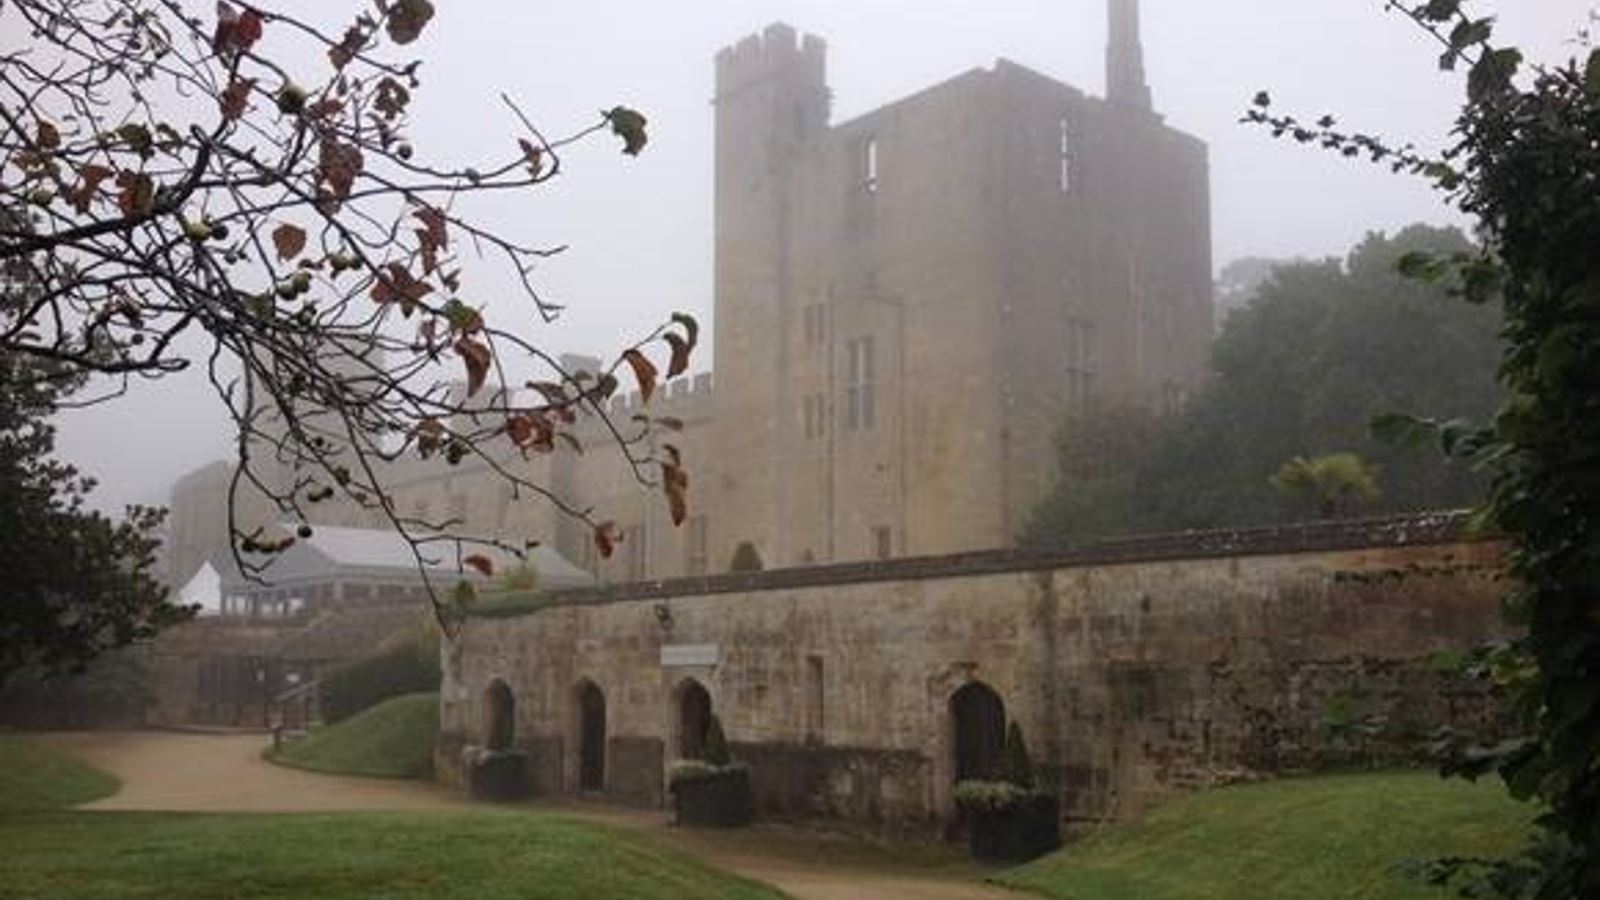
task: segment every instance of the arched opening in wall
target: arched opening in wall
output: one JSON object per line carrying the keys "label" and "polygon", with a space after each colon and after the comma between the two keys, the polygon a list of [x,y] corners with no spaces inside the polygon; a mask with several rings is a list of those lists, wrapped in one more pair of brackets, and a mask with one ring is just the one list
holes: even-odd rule
{"label": "arched opening in wall", "polygon": [[501,751],[511,749],[514,741],[515,701],[509,686],[502,679],[494,679],[484,691],[484,707],[486,713],[484,723],[484,746],[490,750]]}
{"label": "arched opening in wall", "polygon": [[604,694],[595,683],[586,679],[579,684],[575,690],[577,714],[578,752],[578,785],[580,790],[589,791],[603,790],[605,782],[606,729],[606,708]]}
{"label": "arched opening in wall", "polygon": [[711,698],[706,688],[694,679],[687,679],[676,689],[678,718],[677,727],[679,757],[683,759],[700,759],[704,757],[706,736],[712,712]]}
{"label": "arched opening in wall", "polygon": [[1005,731],[1005,714],[1003,702],[995,691],[981,682],[974,681],[967,684],[953,694],[950,700],[950,713],[953,725],[954,781],[994,779],[1001,769]]}

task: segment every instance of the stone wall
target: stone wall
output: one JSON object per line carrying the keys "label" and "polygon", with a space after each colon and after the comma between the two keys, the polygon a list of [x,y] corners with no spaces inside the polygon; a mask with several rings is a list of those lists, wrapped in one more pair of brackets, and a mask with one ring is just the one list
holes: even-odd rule
{"label": "stone wall", "polygon": [[[1057,775],[1069,819],[1100,819],[1132,814],[1173,791],[1290,770],[1402,762],[1415,754],[1419,735],[1441,724],[1472,724],[1495,715],[1495,706],[1474,689],[1434,672],[1427,658],[1498,634],[1502,545],[1457,538],[1453,518],[1228,532],[1140,541],[1057,555],[1002,552],[636,584],[562,596],[559,605],[519,618],[470,620],[446,660],[440,769],[457,765],[459,746],[481,740],[484,690],[503,679],[515,697],[516,741],[536,751],[534,781],[546,791],[573,791],[577,784],[576,684],[590,679],[606,696],[607,789],[650,804],[662,797],[663,769],[679,747],[677,697],[690,678],[706,687],[737,755],[750,763],[760,810],[770,816],[830,816],[897,827],[936,828],[952,813],[955,728],[949,703],[955,691],[976,680],[998,692],[1008,720],[1020,723],[1039,763]],[[1381,735],[1364,738],[1349,724],[1386,720]]]}

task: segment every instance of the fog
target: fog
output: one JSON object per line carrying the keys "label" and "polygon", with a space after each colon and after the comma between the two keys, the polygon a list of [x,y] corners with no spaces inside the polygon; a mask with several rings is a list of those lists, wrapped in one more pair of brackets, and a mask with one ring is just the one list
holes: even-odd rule
{"label": "fog", "polygon": [[[478,275],[474,295],[505,323],[521,315],[544,347],[606,355],[680,308],[707,319],[711,310],[712,58],[718,49],[778,19],[827,40],[835,122],[1005,57],[1099,95],[1104,87],[1105,0],[1011,0],[995,4],[772,0],[720,0],[668,7],[639,3],[539,4],[440,0],[438,16],[414,50],[425,60],[411,128],[420,158],[453,161],[482,159],[488,147],[512,146],[520,128],[497,96],[506,91],[552,136],[590,124],[598,110],[625,103],[650,116],[650,147],[637,159],[622,156],[610,136],[599,136],[568,155],[564,177],[547,189],[478,206],[476,212],[510,234],[571,248],[538,273],[539,284],[568,309],[559,324],[545,326],[512,298],[505,275]],[[1343,253],[1369,229],[1395,229],[1411,221],[1455,221],[1438,197],[1415,180],[1273,140],[1236,122],[1256,90],[1270,89],[1282,107],[1311,115],[1334,113],[1351,126],[1436,149],[1446,143],[1462,79],[1436,70],[1437,45],[1375,0],[1144,0],[1145,63],[1157,109],[1174,125],[1209,142],[1215,267],[1242,256],[1315,257]],[[184,376],[135,386],[125,400],[61,415],[61,453],[101,480],[97,506],[164,502],[175,476],[228,452],[227,422],[203,378]],[[1586,0],[1501,3],[1502,38],[1518,44],[1536,61],[1564,58],[1591,5]]]}

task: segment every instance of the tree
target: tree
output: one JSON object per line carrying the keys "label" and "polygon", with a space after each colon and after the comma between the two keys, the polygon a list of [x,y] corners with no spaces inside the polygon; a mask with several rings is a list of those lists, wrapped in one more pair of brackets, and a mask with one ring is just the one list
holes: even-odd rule
{"label": "tree", "polygon": [[[562,307],[537,289],[534,269],[560,249],[533,245],[477,225],[464,210],[471,195],[535,190],[561,173],[563,149],[604,129],[620,137],[624,154],[637,155],[648,143],[644,116],[617,105],[571,135],[547,138],[509,97],[502,96],[513,132],[485,141],[484,159],[469,164],[432,160],[412,142],[408,108],[422,85],[420,62],[393,56],[420,39],[436,12],[430,0],[379,0],[331,34],[274,5],[216,4],[216,14],[195,15],[182,0],[11,0],[0,6],[0,34],[29,36],[28,44],[0,56],[0,207],[29,210],[26,221],[0,223],[0,264],[35,287],[0,308],[0,349],[15,358],[48,362],[66,378],[91,373],[109,380],[114,398],[130,378],[159,378],[202,365],[238,429],[237,467],[230,491],[229,537],[242,572],[259,576],[266,557],[295,541],[235,516],[243,492],[264,495],[276,519],[307,523],[313,504],[338,499],[378,513],[410,541],[419,561],[489,570],[484,543],[517,554],[525,549],[455,532],[458,522],[411,517],[392,506],[382,478],[385,464],[402,456],[481,461],[523,495],[540,497],[588,524],[603,556],[621,539],[615,526],[530,479],[517,459],[578,446],[573,427],[580,417],[598,417],[635,478],[662,489],[677,522],[685,516],[686,477],[676,448],[651,436],[674,422],[643,417],[612,423],[605,408],[622,375],[631,375],[647,403],[662,372],[645,350],[666,354],[666,378],[686,370],[699,326],[681,313],[627,348],[603,372],[569,371],[512,322],[556,318]],[[472,277],[488,266],[500,266],[518,287],[524,308],[492,320]],[[450,392],[445,374],[453,370],[465,377],[465,396]]]}
{"label": "tree", "polygon": [[1508,535],[1514,588],[1506,604],[1519,638],[1481,652],[1478,666],[1517,695],[1528,733],[1484,748],[1445,739],[1446,769],[1473,777],[1497,771],[1514,795],[1545,804],[1537,838],[1519,858],[1498,861],[1444,860],[1430,870],[1442,882],[1470,867],[1483,875],[1470,889],[1478,896],[1569,898],[1600,896],[1600,574],[1600,416],[1594,414],[1600,374],[1600,168],[1600,52],[1585,35],[1585,59],[1529,67],[1518,49],[1496,44],[1494,22],[1462,0],[1392,3],[1440,43],[1442,68],[1467,67],[1467,93],[1449,151],[1437,158],[1363,134],[1346,131],[1330,116],[1313,123],[1272,112],[1272,98],[1263,91],[1246,117],[1277,134],[1427,178],[1478,225],[1482,246],[1451,254],[1408,253],[1399,267],[1420,281],[1443,286],[1469,304],[1503,303],[1506,347],[1498,374],[1507,396],[1499,412],[1482,425],[1388,414],[1373,423],[1374,429],[1397,440],[1433,443],[1447,455],[1479,464],[1493,478],[1482,521]]}
{"label": "tree", "polygon": [[161,510],[132,508],[126,521],[116,522],[83,506],[95,483],[52,457],[54,430],[47,420],[72,382],[40,371],[41,364],[0,350],[0,574],[0,687],[23,670],[41,676],[80,672],[100,652],[154,634],[159,628],[187,617],[193,611],[167,602],[165,589],[153,578],[155,532],[164,518]]}
{"label": "tree", "polygon": [[1033,514],[1022,539],[1045,547],[1122,533],[1263,524],[1300,517],[1305,511],[1267,481],[1285,460],[1347,448],[1383,469],[1389,489],[1367,508],[1382,512],[1471,505],[1483,496],[1487,481],[1465,464],[1443,462],[1429,450],[1377,441],[1367,431],[1369,417],[1387,411],[1434,412],[1463,417],[1487,415],[1502,395],[1494,380],[1501,320],[1497,307],[1455,304],[1444,287],[1417,283],[1396,272],[1398,261],[1413,252],[1467,252],[1473,246],[1455,230],[1416,225],[1391,236],[1371,234],[1344,259],[1281,264],[1257,290],[1255,300],[1228,316],[1212,349],[1211,378],[1182,415],[1167,418],[1140,407],[1109,407],[1065,421],[1058,442],[1059,484]]}
{"label": "tree", "polygon": [[1346,452],[1313,457],[1297,456],[1285,462],[1269,480],[1273,487],[1282,493],[1311,500],[1320,518],[1330,519],[1342,513],[1350,513],[1362,503],[1378,499],[1382,495],[1378,483],[1378,469],[1355,454]]}

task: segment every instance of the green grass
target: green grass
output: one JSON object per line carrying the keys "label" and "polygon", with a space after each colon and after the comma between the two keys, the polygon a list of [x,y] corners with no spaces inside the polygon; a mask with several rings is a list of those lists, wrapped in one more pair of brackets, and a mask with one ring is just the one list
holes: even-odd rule
{"label": "green grass", "polygon": [[64,900],[348,900],[382,897],[386,900],[544,900],[620,897],[648,900],[772,900],[780,895],[760,886],[713,871],[683,856],[621,833],[541,815],[513,812],[245,815],[109,813],[52,813],[0,818],[0,847],[5,848],[0,900],[49,897]]}
{"label": "green grass", "polygon": [[379,703],[339,723],[314,730],[302,739],[287,744],[268,755],[273,762],[326,773],[390,777],[419,778],[428,776],[439,725],[439,702],[437,693],[420,693],[399,696]]}
{"label": "green grass", "polygon": [[51,748],[13,736],[0,736],[0,816],[28,812],[61,809],[110,795],[118,789],[120,783],[114,776],[86,765]]}
{"label": "green grass", "polygon": [[1414,883],[1394,870],[1399,861],[1450,855],[1494,855],[1517,849],[1535,811],[1508,798],[1498,783],[1467,784],[1428,773],[1387,773],[1293,779],[1199,793],[1155,810],[1139,822],[1111,826],[1068,845],[1064,850],[999,876],[997,881],[1063,900],[1351,900],[1445,900],[1454,894]]}

